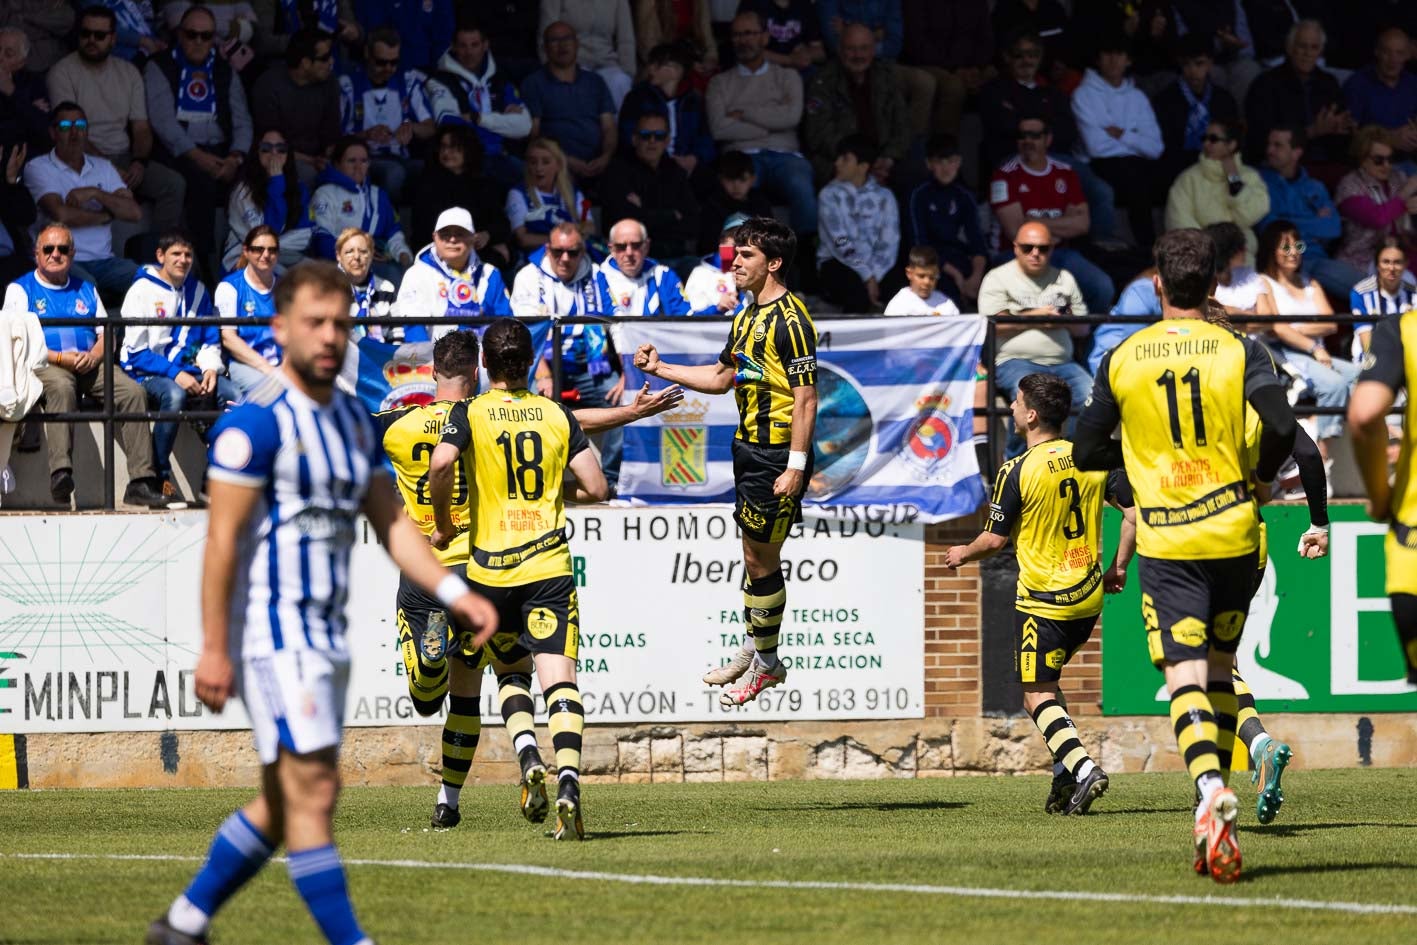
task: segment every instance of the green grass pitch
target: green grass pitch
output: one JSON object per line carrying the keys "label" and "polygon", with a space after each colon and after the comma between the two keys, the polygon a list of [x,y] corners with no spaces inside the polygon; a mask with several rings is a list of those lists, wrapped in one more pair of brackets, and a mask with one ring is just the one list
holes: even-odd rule
{"label": "green grass pitch", "polygon": [[[1028,942],[1106,942],[1405,943],[1417,942],[1417,774],[1409,770],[1298,771],[1285,777],[1286,804],[1273,826],[1257,826],[1247,776],[1239,786],[1245,877],[1225,888],[1189,871],[1190,782],[1182,775],[1120,775],[1089,817],[1049,817],[1041,812],[1048,779],[995,777],[889,781],[587,786],[587,843],[559,843],[519,818],[513,786],[469,788],[463,795],[464,822],[452,832],[427,830],[434,789],[347,789],[337,816],[337,834],[361,923],[381,945],[450,945],[467,942],[851,942]],[[0,943],[140,943],[146,924],[184,887],[221,819],[251,795],[241,790],[68,791],[0,794]],[[217,918],[212,936],[219,945],[320,942],[282,864],[269,865]]]}

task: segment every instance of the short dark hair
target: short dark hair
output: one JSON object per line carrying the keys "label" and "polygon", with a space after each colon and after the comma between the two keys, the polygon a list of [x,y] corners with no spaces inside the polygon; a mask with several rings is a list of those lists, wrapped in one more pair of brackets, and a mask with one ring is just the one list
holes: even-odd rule
{"label": "short dark hair", "polygon": [[718,157],[716,165],[717,176],[724,179],[735,180],[755,174],[755,168],[751,156],[739,150],[729,150],[721,153]]}
{"label": "short dark hair", "polygon": [[1121,52],[1130,56],[1131,42],[1124,32],[1119,29],[1104,31],[1094,42],[1093,46],[1094,56],[1099,57],[1105,53]]}
{"label": "short dark hair", "polygon": [[343,159],[348,150],[354,147],[359,147],[365,149],[367,154],[372,155],[372,150],[365,140],[354,135],[345,135],[336,140],[332,148],[330,159],[331,164],[336,164]]}
{"label": "short dark hair", "polygon": [[86,117],[86,113],[82,106],[76,102],[71,100],[64,100],[53,106],[51,113],[51,125],[56,127],[60,120],[59,115],[64,112],[77,112],[82,116]]}
{"label": "short dark hair", "polygon": [[1068,417],[1072,407],[1072,393],[1066,381],[1056,375],[1043,373],[1035,373],[1024,376],[1019,382],[1018,391],[1025,406],[1037,413],[1041,426],[1047,431],[1060,432]]}
{"label": "short dark hair", "polygon": [[1213,114],[1209,117],[1208,125],[1218,126],[1224,129],[1227,139],[1231,141],[1240,141],[1244,138],[1245,132],[1244,120],[1237,115],[1227,117]]}
{"label": "short dark hair", "polygon": [[855,157],[860,163],[873,164],[879,155],[879,147],[871,136],[861,133],[853,133],[844,136],[838,141],[834,153],[834,157],[839,157],[849,154]]}
{"label": "short dark hair", "polygon": [[116,30],[117,22],[115,12],[109,8],[95,3],[84,7],[78,14],[78,21],[88,18],[102,18],[108,21],[110,31]]}
{"label": "short dark hair", "polygon": [[530,331],[519,319],[504,318],[494,321],[485,331],[482,342],[486,367],[491,380],[502,382],[516,382],[520,385],[524,385],[534,358],[533,345]]}
{"label": "short dark hair", "polygon": [[332,33],[313,27],[303,27],[291,34],[285,54],[285,63],[288,68],[297,68],[304,59],[315,60],[317,53],[318,45],[324,42],[334,43],[334,37]]}
{"label": "short dark hair", "polygon": [[1293,222],[1282,219],[1273,220],[1260,232],[1256,254],[1256,269],[1263,274],[1273,277],[1277,271],[1275,259],[1276,253],[1285,236],[1289,236],[1298,242],[1300,238],[1299,230]]}
{"label": "short dark hair", "polygon": [[216,18],[210,7],[198,3],[190,6],[183,12],[178,22],[178,27],[183,27],[191,16],[202,12],[212,19],[214,27],[215,26]]}
{"label": "short dark hair", "polygon": [[195,251],[195,245],[190,235],[185,231],[178,229],[166,231],[159,236],[156,245],[156,252],[165,253],[174,246],[185,245]]}
{"label": "short dark hair", "polygon": [[768,260],[781,259],[783,271],[792,265],[795,254],[797,239],[795,232],[789,227],[772,217],[752,217],[739,227],[735,236],[735,245],[757,247]]}
{"label": "short dark hair", "polygon": [[474,32],[478,33],[487,41],[488,35],[480,20],[470,12],[464,12],[457,16],[453,33],[454,40],[457,33]]}
{"label": "short dark hair", "polygon": [[1038,33],[1024,29],[1013,31],[1007,38],[1004,48],[1007,53],[1012,54],[1020,46],[1026,43],[1037,47],[1043,51],[1044,46],[1041,38]]}
{"label": "short dark hair", "polygon": [[433,364],[435,373],[444,377],[459,377],[468,375],[477,364],[480,346],[477,336],[473,331],[464,329],[451,332],[445,335],[433,345]]}
{"label": "short dark hair", "polygon": [[1214,60],[1213,42],[1211,35],[1203,32],[1191,31],[1180,37],[1176,42],[1174,48],[1175,60],[1182,64],[1202,57]]}
{"label": "short dark hair", "polygon": [[927,140],[926,154],[927,160],[942,160],[959,156],[961,152],[958,140],[954,135],[942,132],[933,134]]}
{"label": "short dark hair", "polygon": [[916,245],[910,249],[907,258],[907,267],[933,269],[939,269],[939,255],[933,246],[925,245]]}
{"label": "short dark hair", "polygon": [[1291,148],[1302,149],[1306,147],[1307,143],[1307,135],[1306,130],[1302,125],[1294,124],[1279,124],[1268,129],[1270,133],[1277,131],[1282,132],[1287,132],[1290,136],[1290,144]]}
{"label": "short dark hair", "polygon": [[1217,274],[1227,269],[1232,258],[1239,252],[1247,248],[1243,231],[1233,222],[1226,221],[1207,225],[1203,231],[1211,237],[1215,245],[1215,270]]}
{"label": "short dark hair", "polygon": [[658,66],[672,63],[680,65],[686,74],[691,70],[694,59],[691,50],[683,42],[660,43],[650,50],[646,60],[648,65]]}
{"label": "short dark hair", "polygon": [[1047,117],[1040,113],[1034,112],[1025,112],[1018,115],[1014,124],[1015,130],[1018,131],[1021,125],[1025,122],[1037,122],[1042,125],[1042,130],[1045,135],[1051,133],[1051,125]]}
{"label": "short dark hair", "polygon": [[1182,309],[1201,309],[1209,296],[1215,277],[1216,246],[1211,237],[1201,230],[1193,228],[1181,228],[1164,233],[1154,244],[1154,256],[1166,300],[1174,307]]}
{"label": "short dark hair", "polygon": [[290,268],[276,283],[274,292],[276,309],[281,315],[287,312],[297,292],[302,288],[311,288],[318,296],[339,295],[345,300],[346,308],[353,304],[353,295],[348,276],[332,261],[307,259]]}
{"label": "short dark hair", "polygon": [[401,37],[397,30],[391,27],[381,27],[370,32],[366,41],[366,48],[371,50],[376,43],[391,47],[401,47]]}

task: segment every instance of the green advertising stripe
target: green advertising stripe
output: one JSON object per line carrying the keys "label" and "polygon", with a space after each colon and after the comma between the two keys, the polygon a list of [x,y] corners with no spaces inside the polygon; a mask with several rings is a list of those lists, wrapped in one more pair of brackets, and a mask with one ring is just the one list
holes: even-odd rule
{"label": "green advertising stripe", "polygon": [[[1307,508],[1303,504],[1266,506],[1263,511],[1268,533],[1268,576],[1252,602],[1238,654],[1240,670],[1255,693],[1259,711],[1334,713],[1417,712],[1417,695],[1403,686],[1404,662],[1385,596],[1384,526],[1367,520],[1362,504],[1332,504],[1329,557],[1309,561],[1296,554],[1301,534],[1310,526]],[[1135,560],[1124,592],[1106,597],[1102,619],[1104,715],[1166,715],[1169,702],[1156,698],[1163,685],[1162,673],[1144,671],[1150,663],[1141,613],[1141,593]],[[1108,507],[1104,524],[1104,559],[1109,559],[1119,531],[1120,514]]]}

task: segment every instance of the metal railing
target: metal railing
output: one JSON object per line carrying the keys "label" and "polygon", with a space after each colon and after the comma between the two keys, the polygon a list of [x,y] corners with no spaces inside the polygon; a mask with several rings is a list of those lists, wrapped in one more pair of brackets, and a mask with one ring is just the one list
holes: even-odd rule
{"label": "metal railing", "polygon": [[[119,370],[117,345],[105,343],[102,367],[103,402],[99,411],[30,412],[23,421],[68,424],[100,422],[103,430],[104,510],[114,510],[116,503],[115,472],[115,424],[130,422],[189,422],[214,421],[223,414],[219,411],[158,411],[118,412],[114,397],[114,373]],[[991,379],[995,376],[998,325],[1054,326],[1058,325],[1151,324],[1159,319],[1146,316],[1114,316],[1104,315],[1065,316],[1055,321],[1034,316],[998,315],[988,317],[985,340],[981,358]],[[551,353],[552,397],[559,399],[565,387],[561,353],[566,326],[581,324],[613,325],[618,322],[684,322],[685,316],[548,316],[524,318],[528,322],[550,321],[548,346]],[[463,316],[429,317],[373,316],[359,319],[356,327],[469,326],[489,325],[501,319],[495,316]],[[44,318],[42,327],[87,327],[115,333],[125,327],[172,326],[174,319],[153,317],[127,318],[115,316],[107,318]],[[1011,415],[1008,407],[996,405],[993,384],[983,412],[987,419],[988,457],[995,468],[1001,456],[998,419]],[[1344,326],[1374,321],[1370,316],[1334,315],[1280,316],[1285,323],[1336,322]],[[251,327],[250,317],[210,317],[183,318],[182,326]],[[854,315],[832,313],[814,317],[815,322],[872,320],[888,318],[877,314]],[[1230,316],[1233,324],[1274,323],[1276,316]],[[1303,407],[1303,416],[1343,414],[1345,408]],[[730,319],[718,316],[726,327]],[[989,477],[994,469],[980,470]]]}

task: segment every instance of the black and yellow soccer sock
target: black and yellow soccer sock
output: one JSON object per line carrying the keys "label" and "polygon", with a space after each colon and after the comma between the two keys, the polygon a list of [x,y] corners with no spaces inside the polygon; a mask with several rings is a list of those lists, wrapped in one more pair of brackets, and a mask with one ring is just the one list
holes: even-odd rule
{"label": "black and yellow soccer sock", "polygon": [[744,600],[749,619],[749,630],[758,657],[765,663],[770,665],[776,663],[779,640],[779,632],[786,604],[785,582],[781,572],[775,570],[770,575],[747,582],[744,591]]}
{"label": "black and yellow soccer sock", "polygon": [[[1253,760],[1255,743],[1262,737],[1267,737],[1268,733],[1258,712],[1252,691],[1236,671],[1232,674],[1238,709],[1237,720],[1238,724],[1237,733],[1240,740],[1245,746],[1247,754]],[[1232,755],[1232,767],[1235,760]]]}
{"label": "black and yellow soccer sock", "polygon": [[1043,737],[1055,762],[1064,766],[1076,778],[1086,762],[1091,760],[1080,740],[1079,733],[1065,708],[1057,700],[1049,699],[1036,707],[1032,714],[1032,718]]}
{"label": "black and yellow soccer sock", "polygon": [[545,695],[548,713],[548,728],[551,733],[559,779],[570,777],[579,780],[584,722],[584,712],[579,691],[575,683],[562,682],[554,684],[548,688]]}
{"label": "black and yellow soccer sock", "polygon": [[466,782],[480,738],[481,721],[478,696],[450,696],[448,713],[443,731],[442,752],[443,765],[442,780],[446,787],[460,790]]}
{"label": "black and yellow soccer sock", "polygon": [[449,669],[446,657],[432,664],[422,659],[422,653],[404,613],[400,610],[397,614],[400,652],[405,671],[410,696],[416,712],[423,717],[435,715],[441,708],[449,687]]}
{"label": "black and yellow soccer sock", "polygon": [[1209,680],[1207,687],[1207,697],[1211,705],[1217,728],[1216,749],[1222,778],[1228,782],[1236,739],[1238,711],[1238,699],[1233,680]]}
{"label": "black and yellow soccer sock", "polygon": [[1198,782],[1204,774],[1218,775],[1220,770],[1217,745],[1218,730],[1214,713],[1205,691],[1197,686],[1181,686],[1171,694],[1170,714],[1179,750],[1191,777]]}
{"label": "black and yellow soccer sock", "polygon": [[530,691],[530,676],[522,673],[508,673],[498,677],[501,712],[507,733],[515,752],[519,753],[529,747],[536,747],[534,728],[534,704]]}

